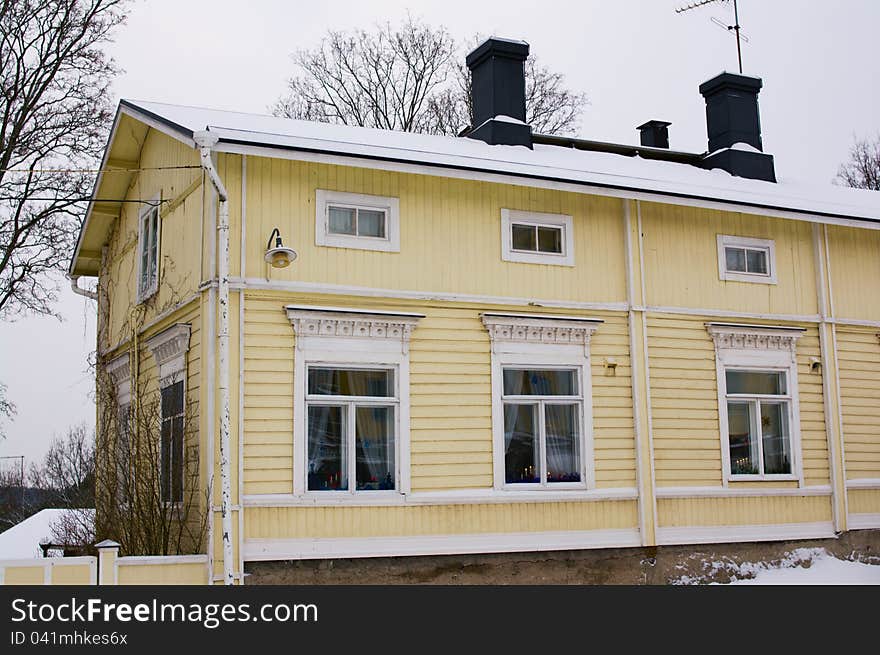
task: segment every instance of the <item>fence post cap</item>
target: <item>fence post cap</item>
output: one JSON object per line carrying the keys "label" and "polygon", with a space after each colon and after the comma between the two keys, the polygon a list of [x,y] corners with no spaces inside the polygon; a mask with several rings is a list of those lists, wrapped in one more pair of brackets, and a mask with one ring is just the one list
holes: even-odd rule
{"label": "fence post cap", "polygon": [[118,549],[122,546],[119,543],[109,539],[106,539],[96,544],[95,543],[95,547],[100,550],[105,549]]}

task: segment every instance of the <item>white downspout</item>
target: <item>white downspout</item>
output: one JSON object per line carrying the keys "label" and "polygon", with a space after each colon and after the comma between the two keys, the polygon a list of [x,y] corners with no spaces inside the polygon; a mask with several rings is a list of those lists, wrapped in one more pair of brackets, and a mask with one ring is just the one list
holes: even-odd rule
{"label": "white downspout", "polygon": [[218,174],[211,157],[211,149],[220,140],[217,136],[206,130],[193,133],[194,141],[200,152],[201,165],[217,191],[219,201],[218,236],[218,256],[217,260],[219,319],[218,329],[220,413],[221,516],[222,525],[224,585],[234,585],[231,502],[230,423],[229,359],[229,219],[228,193]]}

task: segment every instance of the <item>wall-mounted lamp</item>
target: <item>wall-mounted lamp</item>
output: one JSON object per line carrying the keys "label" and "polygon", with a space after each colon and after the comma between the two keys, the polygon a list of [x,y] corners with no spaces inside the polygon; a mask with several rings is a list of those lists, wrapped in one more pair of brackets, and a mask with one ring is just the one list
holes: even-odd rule
{"label": "wall-mounted lamp", "polygon": [[[264,259],[268,263],[275,268],[285,268],[298,257],[295,250],[284,246],[277,226],[271,233],[267,244],[267,248]],[[273,242],[274,237],[274,247],[272,246]]]}
{"label": "wall-mounted lamp", "polygon": [[615,375],[618,364],[617,360],[613,357],[606,357],[604,361],[604,365],[607,373],[611,375]]}
{"label": "wall-mounted lamp", "polygon": [[822,367],[822,363],[820,358],[814,356],[810,358],[810,371],[814,373],[820,372]]}

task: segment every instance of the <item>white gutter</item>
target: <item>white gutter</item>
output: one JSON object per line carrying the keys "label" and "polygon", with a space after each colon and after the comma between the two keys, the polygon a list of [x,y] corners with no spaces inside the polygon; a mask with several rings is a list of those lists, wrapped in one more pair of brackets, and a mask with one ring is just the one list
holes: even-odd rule
{"label": "white gutter", "polygon": [[206,130],[194,133],[193,138],[200,152],[201,165],[217,191],[219,201],[218,236],[218,255],[217,264],[219,307],[219,324],[217,333],[219,356],[220,429],[221,507],[224,579],[224,585],[234,585],[231,502],[230,423],[229,361],[229,219],[228,193],[213,163],[210,153],[220,138]]}
{"label": "white gutter", "polygon": [[87,298],[96,301],[98,297],[97,293],[80,287],[78,285],[79,275],[68,275],[70,282],[72,291],[76,294]]}

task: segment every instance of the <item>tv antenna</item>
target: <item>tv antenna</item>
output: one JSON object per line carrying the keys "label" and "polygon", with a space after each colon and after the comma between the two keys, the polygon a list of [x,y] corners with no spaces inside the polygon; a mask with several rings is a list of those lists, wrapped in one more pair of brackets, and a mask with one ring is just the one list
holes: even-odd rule
{"label": "tv antenna", "polygon": [[697,0],[687,5],[675,9],[676,14],[680,14],[712,4],[721,3],[729,5],[732,1],[734,13],[734,25],[729,25],[717,18],[711,17],[712,22],[729,31],[734,32],[736,39],[739,73],[743,74],[742,59],[742,54],[741,41],[748,43],[749,39],[741,31],[738,15],[738,7],[737,0]]}

